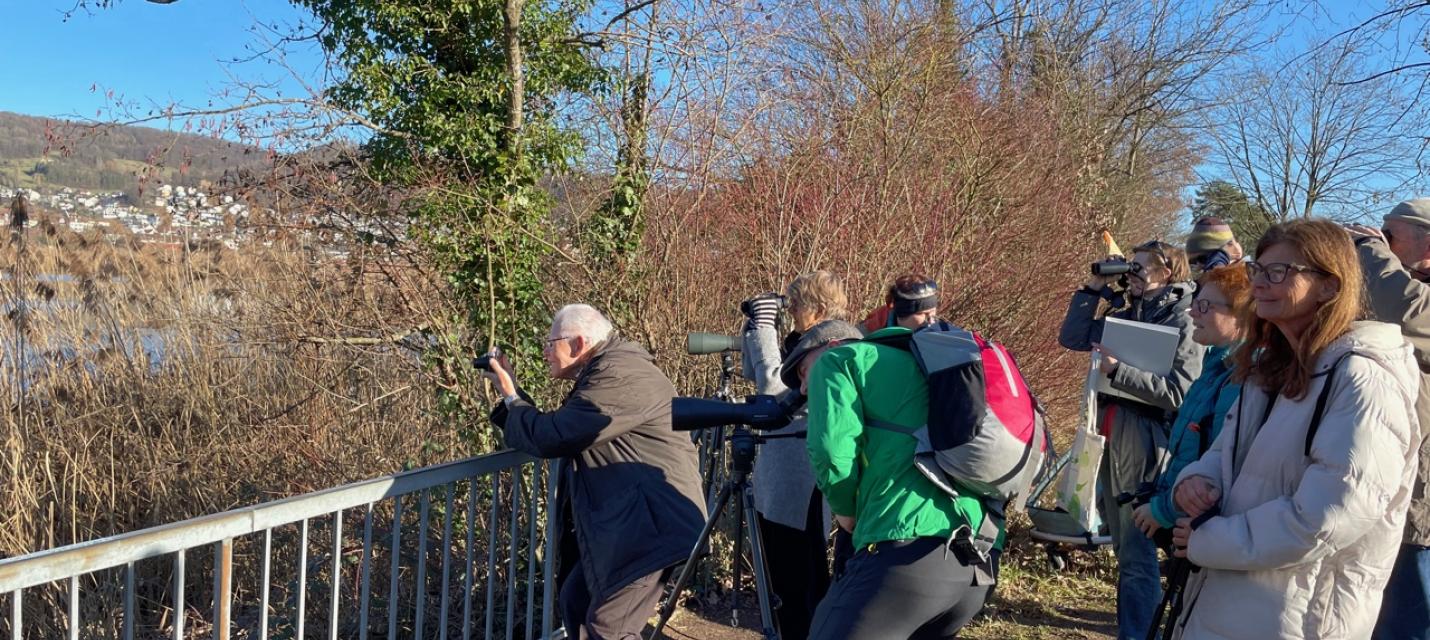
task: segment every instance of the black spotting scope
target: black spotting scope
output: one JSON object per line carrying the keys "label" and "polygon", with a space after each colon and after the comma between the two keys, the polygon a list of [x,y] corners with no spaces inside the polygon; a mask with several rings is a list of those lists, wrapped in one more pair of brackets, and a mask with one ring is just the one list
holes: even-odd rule
{"label": "black spotting scope", "polygon": [[748,395],[743,403],[687,397],[676,397],[672,399],[672,428],[677,431],[689,431],[727,425],[744,425],[756,430],[769,430],[784,427],[790,422],[790,415],[803,401],[803,397],[793,392],[783,404],[774,395]]}
{"label": "black spotting scope", "polygon": [[738,337],[702,332],[692,332],[687,335],[687,353],[694,355],[710,354],[728,351],[740,351],[742,346],[742,340]]}

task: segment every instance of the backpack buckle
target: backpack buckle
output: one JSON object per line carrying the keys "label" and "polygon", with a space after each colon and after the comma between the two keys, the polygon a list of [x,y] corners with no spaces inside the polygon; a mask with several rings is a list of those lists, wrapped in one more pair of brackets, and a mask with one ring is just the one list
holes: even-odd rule
{"label": "backpack buckle", "polygon": [[966,525],[961,525],[952,533],[948,546],[959,560],[967,565],[984,565],[990,561],[989,554],[979,548],[974,539],[973,533],[970,527]]}

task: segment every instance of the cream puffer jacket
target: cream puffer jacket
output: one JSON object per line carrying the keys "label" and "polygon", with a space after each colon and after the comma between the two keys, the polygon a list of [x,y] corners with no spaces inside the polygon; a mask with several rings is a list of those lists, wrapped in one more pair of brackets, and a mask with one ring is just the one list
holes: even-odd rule
{"label": "cream puffer jacket", "polygon": [[[1278,396],[1267,416],[1268,393],[1249,381],[1210,451],[1181,472],[1178,483],[1194,475],[1209,478],[1223,490],[1219,516],[1208,519],[1189,537],[1188,558],[1202,569],[1189,580],[1175,637],[1190,639],[1368,639],[1380,608],[1382,593],[1399,549],[1416,470],[1420,433],[1414,408],[1420,376],[1412,351],[1395,325],[1360,321],[1319,355],[1307,394],[1297,401]],[[1333,366],[1335,370],[1322,420],[1306,455],[1307,432],[1317,400]]]}

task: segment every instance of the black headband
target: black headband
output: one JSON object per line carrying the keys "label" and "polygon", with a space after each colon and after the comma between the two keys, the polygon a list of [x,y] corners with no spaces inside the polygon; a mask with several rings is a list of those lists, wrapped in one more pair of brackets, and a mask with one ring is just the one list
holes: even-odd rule
{"label": "black headband", "polygon": [[915,285],[910,291],[895,290],[895,298],[893,302],[894,317],[904,317],[938,307],[938,287],[934,281],[930,280]]}

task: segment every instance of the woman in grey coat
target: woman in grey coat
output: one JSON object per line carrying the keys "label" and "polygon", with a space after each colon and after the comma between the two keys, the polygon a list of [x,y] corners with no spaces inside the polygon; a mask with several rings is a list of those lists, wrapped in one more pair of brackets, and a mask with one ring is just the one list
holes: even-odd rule
{"label": "woman in grey coat", "polygon": [[[770,573],[771,589],[781,604],[777,614],[782,640],[802,640],[808,635],[810,622],[830,583],[827,554],[827,537],[831,515],[815,485],[804,438],[789,437],[770,440],[761,446],[754,468],[755,504]],[[847,311],[847,296],[838,277],[823,270],[800,275],[787,286],[786,293],[794,331],[781,342],[775,327],[779,306],[779,297],[769,294],[748,300],[742,306],[748,317],[743,337],[743,374],[755,383],[757,394],[781,395],[792,392],[781,382],[779,374],[784,353],[790,350],[804,333],[826,321],[843,319]],[[802,408],[789,425],[768,435],[804,434],[807,421]],[[848,325],[843,338],[858,339],[860,333]]]}
{"label": "woman in grey coat", "polygon": [[[1113,317],[1177,328],[1181,334],[1170,375],[1162,376],[1124,364],[1106,353],[1100,364],[1112,387],[1136,399],[1099,394],[1097,410],[1100,432],[1108,438],[1099,475],[1099,510],[1110,531],[1119,564],[1118,595],[1119,640],[1145,639],[1162,594],[1156,544],[1139,530],[1133,522],[1134,504],[1119,504],[1119,495],[1134,495],[1151,486],[1167,462],[1166,450],[1171,423],[1188,389],[1201,372],[1204,348],[1192,340],[1189,310],[1194,297],[1185,252],[1170,244],[1154,241],[1135,247],[1124,304],[1106,314]],[[1074,294],[1058,339],[1062,347],[1087,352],[1099,346],[1104,322],[1097,312],[1103,298],[1117,299],[1108,289],[1108,279],[1096,276]]]}

